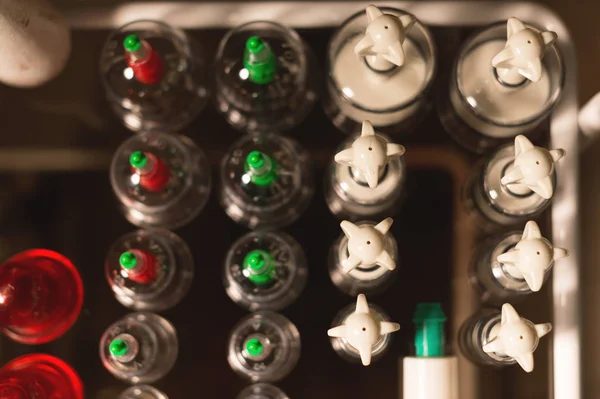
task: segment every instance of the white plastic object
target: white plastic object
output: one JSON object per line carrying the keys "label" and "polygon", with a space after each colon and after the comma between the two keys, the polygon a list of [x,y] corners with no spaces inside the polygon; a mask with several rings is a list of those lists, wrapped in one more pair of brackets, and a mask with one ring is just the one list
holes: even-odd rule
{"label": "white plastic object", "polygon": [[441,357],[437,358],[405,357],[403,361],[403,398],[408,399],[458,399],[458,361],[457,357]]}
{"label": "white plastic object", "polygon": [[379,341],[380,336],[394,332],[399,330],[401,326],[397,323],[384,321],[379,321],[371,314],[365,294],[358,294],[355,312],[348,316],[343,324],[328,330],[328,337],[344,338],[352,347],[359,351],[363,366],[368,366],[371,362],[372,346]]}
{"label": "white plastic object", "polygon": [[531,190],[545,199],[552,198],[554,190],[554,183],[552,175],[555,163],[565,156],[566,152],[562,149],[550,150],[535,146],[523,135],[515,136],[515,157],[513,165],[507,169],[506,173],[501,179],[501,184],[508,187],[510,191],[516,194],[525,194]]}
{"label": "white plastic object", "polygon": [[579,112],[578,117],[579,128],[580,128],[583,134],[589,138],[592,138],[600,134],[600,92],[595,95],[583,106]]}
{"label": "white plastic object", "polygon": [[528,320],[521,318],[512,305],[505,303],[502,307],[502,313],[500,326],[494,326],[490,332],[488,341],[483,347],[484,352],[489,353],[493,352],[499,354],[511,357],[528,373],[533,371],[534,367],[533,353],[537,347],[540,338],[551,332],[552,326],[550,323],[534,324]]}
{"label": "white plastic object", "polygon": [[517,85],[523,82],[525,78],[535,82],[540,81],[543,71],[541,60],[547,47],[551,45],[557,38],[557,33],[550,31],[539,32],[525,26],[519,19],[513,17],[508,19],[507,24],[507,41],[504,49],[495,56],[492,60],[492,64],[496,69],[500,80],[509,85]]}
{"label": "white plastic object", "polygon": [[384,267],[389,270],[393,270],[397,267],[393,258],[385,248],[385,235],[389,230],[393,222],[393,218],[386,218],[375,226],[366,225],[358,226],[348,221],[342,221],[340,225],[344,233],[348,238],[348,247],[349,257],[343,262],[343,270],[346,274],[359,266],[368,266],[377,264]]}
{"label": "white plastic object", "polygon": [[403,66],[405,61],[405,54],[403,46],[406,36],[406,30],[413,26],[417,19],[412,15],[408,14],[397,17],[393,15],[383,13],[380,9],[373,5],[369,5],[366,9],[366,13],[369,21],[364,37],[357,43],[354,49],[355,54],[359,56],[368,56],[368,62],[371,67],[377,70],[386,70],[396,66]]}
{"label": "white plastic object", "polygon": [[562,248],[553,247],[551,243],[542,237],[539,227],[534,221],[529,221],[526,225],[521,239],[515,247],[497,257],[498,262],[512,266],[508,271],[513,277],[525,279],[526,283],[532,291],[536,292],[540,290],[543,284],[546,272],[553,264],[555,260],[569,256],[569,251]]}
{"label": "white plastic object", "polygon": [[62,71],[69,57],[71,49],[71,41],[68,25],[61,15],[46,0],[1,0],[0,5],[0,55],[0,82],[11,86],[24,87],[33,87],[41,85],[52,79]]}
{"label": "white plastic object", "polygon": [[357,170],[366,181],[370,188],[376,188],[379,182],[380,173],[383,171],[390,158],[402,156],[405,152],[404,146],[393,143],[389,143],[375,133],[373,126],[370,121],[366,120],[362,125],[361,136],[354,141],[351,147],[344,150],[336,154],[334,158],[336,163],[349,166]]}

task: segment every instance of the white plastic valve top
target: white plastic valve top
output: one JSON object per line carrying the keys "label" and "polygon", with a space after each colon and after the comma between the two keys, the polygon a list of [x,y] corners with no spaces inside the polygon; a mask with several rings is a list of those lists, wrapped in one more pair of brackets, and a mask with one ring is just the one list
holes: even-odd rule
{"label": "white plastic valve top", "polygon": [[335,162],[357,169],[367,182],[370,188],[376,188],[379,182],[379,177],[380,173],[387,164],[390,158],[402,156],[405,152],[404,146],[397,144],[387,142],[381,137],[376,135],[373,127],[370,121],[363,121],[362,127],[361,136],[354,141],[351,147],[344,150],[336,154],[334,158]]}
{"label": "white plastic valve top", "polygon": [[552,327],[550,323],[536,324],[535,325],[528,320],[521,318],[514,308],[507,303],[502,306],[501,322],[499,327],[495,326],[490,333],[490,338],[487,343],[483,347],[484,352],[489,353],[495,353],[508,356],[512,358],[527,372],[533,371],[534,367],[533,353],[537,347],[540,338],[547,334],[551,331]]}
{"label": "white plastic valve top", "polygon": [[363,365],[368,366],[371,362],[371,356],[372,346],[377,343],[382,335],[388,334],[399,330],[401,326],[397,323],[384,321],[379,321],[370,311],[368,303],[364,294],[358,294],[355,312],[348,316],[342,325],[329,329],[327,334],[331,337],[334,337],[346,339],[348,343],[358,351]]}
{"label": "white plastic valve top", "polygon": [[542,73],[542,67],[541,60],[547,47],[553,43],[557,38],[557,34],[551,31],[539,32],[526,27],[519,19],[512,17],[507,22],[507,41],[504,49],[492,59],[492,65],[497,69],[498,75],[502,81],[508,84],[515,85],[522,83],[525,78],[535,82],[541,81]]}
{"label": "white plastic valve top", "polygon": [[506,186],[515,193],[524,194],[530,190],[541,196],[542,198],[549,199],[553,196],[554,188],[553,176],[554,164],[567,154],[564,149],[558,149],[549,151],[544,148],[534,146],[525,136],[520,135],[515,138],[515,159],[512,167],[508,168],[505,175],[501,178],[501,184]]}
{"label": "white plastic valve top", "polygon": [[562,248],[553,247],[551,243],[542,237],[539,227],[534,221],[529,221],[526,225],[521,239],[515,247],[497,257],[498,262],[515,267],[508,269],[509,273],[515,277],[522,277],[532,291],[536,292],[540,290],[544,281],[545,273],[552,265],[555,260],[569,256],[569,251]]}
{"label": "white plastic valve top", "polygon": [[380,69],[389,69],[392,65],[400,66],[404,65],[405,59],[405,54],[402,46],[406,37],[406,30],[413,26],[417,19],[412,15],[408,14],[397,17],[393,15],[383,13],[380,9],[373,5],[369,5],[366,10],[369,23],[366,29],[365,35],[356,45],[354,49],[355,54],[359,56],[376,56],[375,60],[370,63],[373,68]]}
{"label": "white plastic valve top", "polygon": [[396,267],[395,261],[385,247],[386,240],[385,236],[389,230],[393,222],[393,218],[386,218],[375,226],[366,225],[358,226],[348,221],[342,221],[340,225],[343,231],[348,238],[348,248],[349,256],[343,263],[343,271],[347,273],[359,266],[371,266],[377,264],[390,270],[394,270]]}

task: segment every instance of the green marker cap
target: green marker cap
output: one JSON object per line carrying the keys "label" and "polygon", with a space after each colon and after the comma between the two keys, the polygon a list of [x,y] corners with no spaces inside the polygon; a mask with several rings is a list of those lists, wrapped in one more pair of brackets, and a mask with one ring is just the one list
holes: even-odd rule
{"label": "green marker cap", "polygon": [[275,160],[264,153],[259,151],[251,151],[246,158],[245,169],[246,173],[250,173],[251,181],[258,186],[265,187],[269,186],[278,179],[277,164]]}
{"label": "green marker cap", "polygon": [[263,353],[264,349],[263,343],[258,339],[256,338],[252,338],[246,342],[245,349],[248,354],[253,357],[259,356]]}
{"label": "green marker cap", "polygon": [[127,251],[120,255],[119,262],[121,266],[122,267],[128,270],[135,268],[137,264],[137,259],[135,255],[131,252]]}
{"label": "green marker cap", "polygon": [[443,311],[440,303],[418,303],[413,319],[416,331],[414,343],[417,357],[441,357],[445,355],[445,341],[444,326],[447,319]]}
{"label": "green marker cap", "polygon": [[129,159],[130,165],[134,168],[138,169],[142,168],[147,164],[148,160],[146,155],[141,151],[136,151],[131,154],[131,155]]}
{"label": "green marker cap", "polygon": [[243,264],[243,273],[249,280],[258,285],[263,285],[272,282],[275,278],[275,269],[274,260],[271,254],[263,250],[257,249],[251,251],[244,257]]}
{"label": "green marker cap", "polygon": [[134,34],[129,34],[124,40],[123,45],[126,50],[130,52],[133,52],[139,50],[141,46],[141,41],[138,35]]}
{"label": "green marker cap", "polygon": [[116,339],[111,342],[109,346],[109,350],[112,356],[119,357],[126,355],[128,351],[128,346],[126,342],[124,340],[120,339]]}
{"label": "green marker cap", "polygon": [[248,72],[248,77],[251,82],[258,84],[267,84],[273,81],[277,70],[277,63],[275,55],[268,44],[268,43],[258,36],[251,36],[246,42],[243,61],[244,67]]}

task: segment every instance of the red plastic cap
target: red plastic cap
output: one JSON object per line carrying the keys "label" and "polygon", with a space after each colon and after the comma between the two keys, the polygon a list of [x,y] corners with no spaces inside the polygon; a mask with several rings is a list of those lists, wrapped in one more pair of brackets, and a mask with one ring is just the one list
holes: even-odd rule
{"label": "red plastic cap", "polygon": [[42,354],[32,354],[23,356],[13,360],[0,369],[0,398],[7,399],[50,399],[54,398],[69,399],[84,399],[83,385],[79,376],[73,368],[63,361],[53,356]]}
{"label": "red plastic cap", "polygon": [[27,344],[40,344],[54,340],[66,332],[75,322],[82,308],[84,293],[82,281],[76,268],[69,259],[60,254],[53,251],[42,249],[33,249],[19,253],[0,265],[0,303],[4,304],[0,309],[0,325],[2,332],[15,341]]}

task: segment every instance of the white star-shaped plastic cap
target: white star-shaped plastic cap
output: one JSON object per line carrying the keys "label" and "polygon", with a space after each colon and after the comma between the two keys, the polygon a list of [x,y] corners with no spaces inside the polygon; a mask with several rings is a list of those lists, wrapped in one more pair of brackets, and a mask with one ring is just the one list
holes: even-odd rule
{"label": "white star-shaped plastic cap", "polygon": [[366,266],[371,266],[377,264],[390,270],[394,270],[396,267],[395,261],[386,249],[386,235],[393,222],[393,218],[386,218],[375,226],[366,225],[358,226],[348,221],[342,221],[340,225],[344,233],[348,238],[348,247],[349,257],[342,263],[343,272],[347,273],[361,265]]}
{"label": "white star-shaped plastic cap", "polygon": [[501,185],[523,185],[539,195],[543,198],[549,199],[553,196],[554,186],[552,175],[554,168],[554,164],[567,154],[564,149],[558,149],[549,151],[544,148],[534,146],[525,136],[521,135],[515,137],[515,159],[512,167],[508,168],[507,173],[501,178]]}
{"label": "white star-shaped plastic cap", "polygon": [[370,312],[368,303],[364,294],[358,294],[355,312],[348,316],[342,325],[332,328],[328,330],[328,336],[346,339],[347,342],[359,352],[363,366],[368,366],[371,362],[372,346],[377,343],[382,335],[388,334],[399,330],[401,326],[397,323],[384,321],[380,321]]}
{"label": "white star-shaped plastic cap", "polygon": [[521,318],[514,308],[510,304],[506,303],[502,307],[501,325],[497,331],[497,335],[490,340],[482,349],[487,353],[495,353],[512,357],[527,372],[533,371],[534,367],[533,353],[537,347],[540,338],[547,334],[551,331],[552,327],[551,323],[535,324],[535,325],[528,320]]}
{"label": "white star-shaped plastic cap", "polygon": [[402,156],[405,152],[404,146],[398,144],[386,142],[382,137],[376,135],[373,127],[370,121],[363,121],[361,136],[354,141],[351,147],[344,150],[336,154],[334,158],[335,162],[355,168],[363,175],[369,187],[376,188],[379,182],[379,173],[387,164],[391,158]]}
{"label": "white star-shaped plastic cap", "polygon": [[539,227],[534,221],[529,221],[526,225],[521,239],[515,247],[497,257],[497,261],[515,267],[525,280],[530,289],[535,292],[540,290],[544,281],[546,271],[551,268],[555,260],[569,256],[569,251],[565,249],[553,247],[551,243],[542,237]]}
{"label": "white star-shaped plastic cap", "polygon": [[507,41],[504,49],[492,59],[492,65],[499,69],[511,70],[516,70],[521,76],[534,82],[538,82],[542,76],[542,67],[541,60],[544,54],[546,47],[552,44],[557,38],[557,33],[550,31],[540,32],[526,27],[519,19],[512,17],[507,22]]}
{"label": "white star-shaped plastic cap", "polygon": [[366,29],[365,35],[356,45],[354,49],[355,54],[360,56],[379,55],[388,61],[398,66],[402,66],[405,61],[405,54],[402,46],[406,36],[406,30],[413,26],[417,19],[412,15],[406,14],[399,17],[389,14],[384,14],[380,9],[373,5],[368,5],[366,11],[369,23]]}

